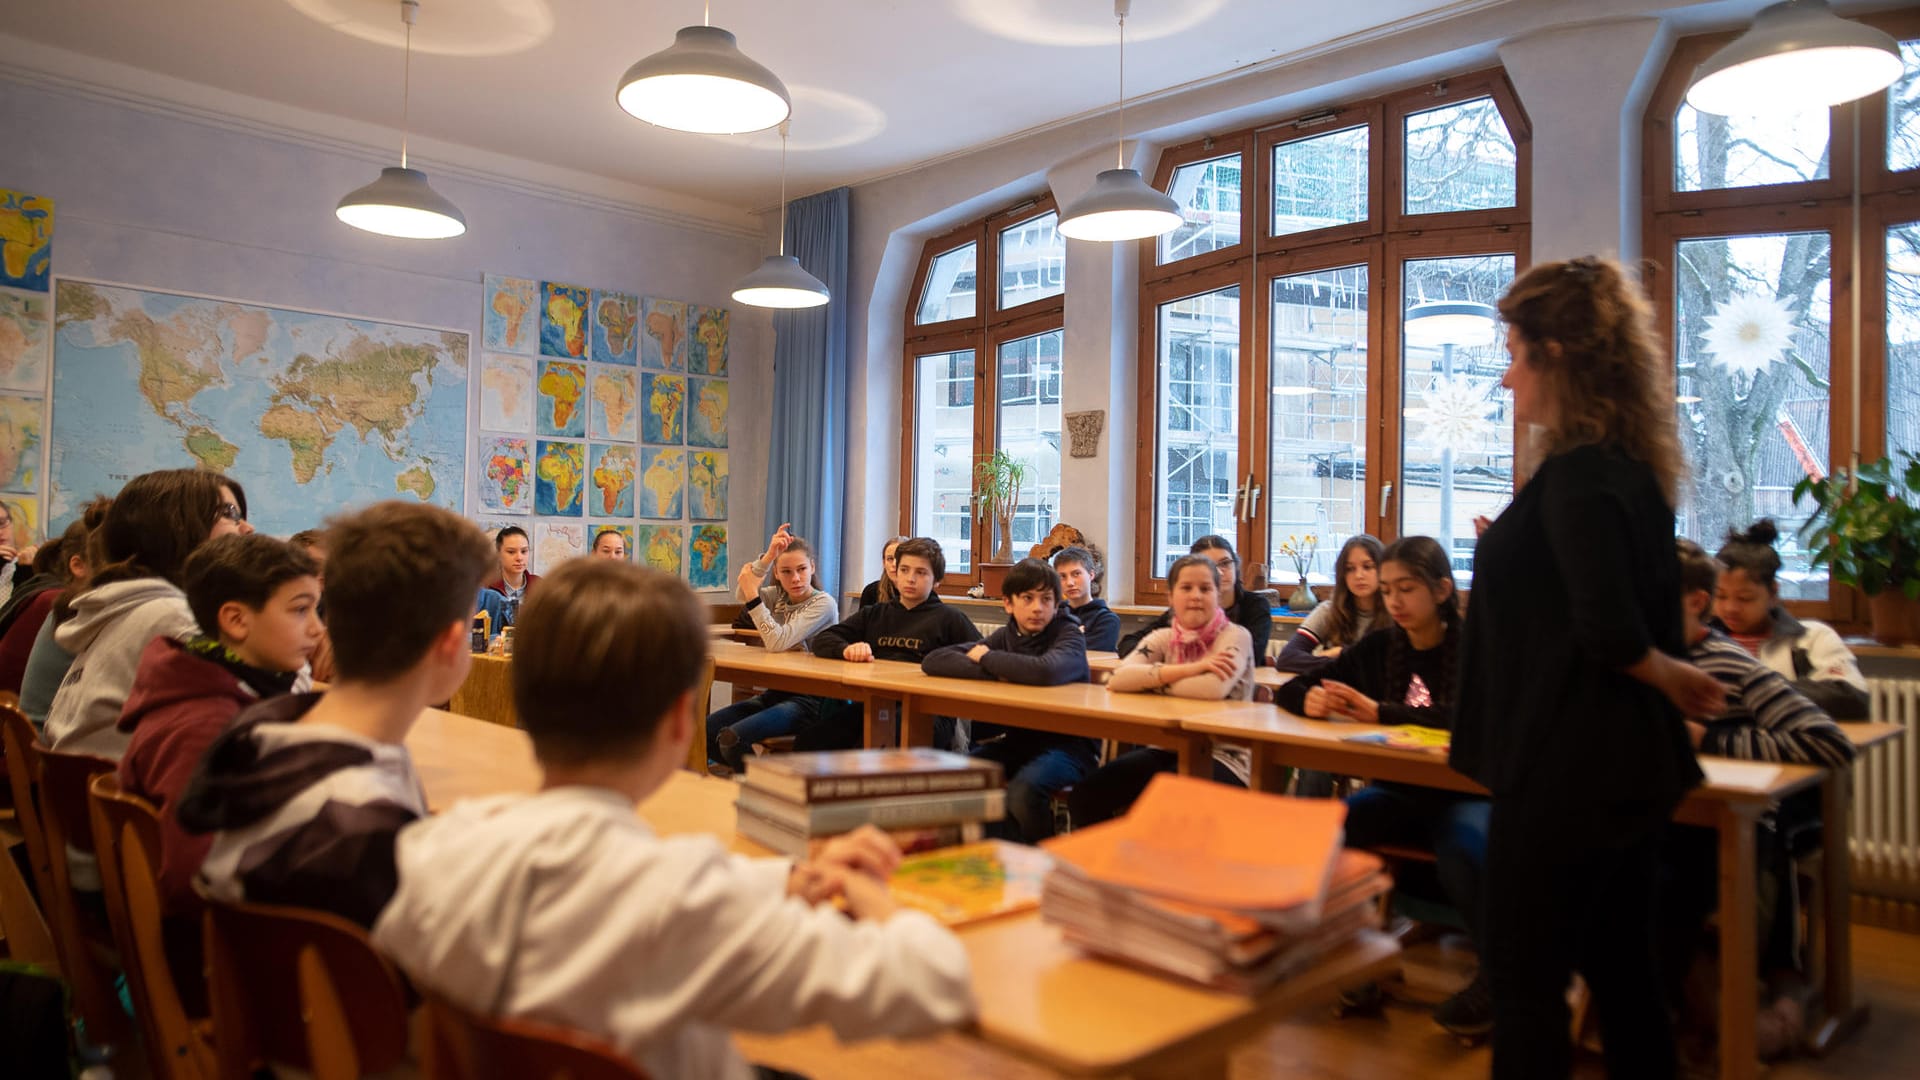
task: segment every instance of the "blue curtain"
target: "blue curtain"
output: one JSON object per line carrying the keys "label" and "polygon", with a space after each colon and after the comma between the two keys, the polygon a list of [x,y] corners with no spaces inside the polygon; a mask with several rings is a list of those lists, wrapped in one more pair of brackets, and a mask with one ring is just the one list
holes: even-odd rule
{"label": "blue curtain", "polygon": [[[850,191],[844,187],[790,202],[785,231],[785,249],[830,290],[831,302],[818,308],[775,312],[775,373],[765,531],[769,532],[785,521],[814,548],[820,581],[838,600],[844,513],[847,395],[847,309]],[[765,538],[744,538],[740,551],[761,546]]]}

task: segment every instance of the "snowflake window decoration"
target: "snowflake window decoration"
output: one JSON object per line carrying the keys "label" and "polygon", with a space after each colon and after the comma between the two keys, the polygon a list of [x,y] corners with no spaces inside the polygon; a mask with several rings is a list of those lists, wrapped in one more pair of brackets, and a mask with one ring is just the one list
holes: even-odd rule
{"label": "snowflake window decoration", "polygon": [[1791,347],[1794,319],[1790,306],[1779,298],[1758,293],[1744,293],[1728,297],[1707,319],[1708,328],[1703,336],[1706,353],[1715,361],[1730,370],[1757,377],[1782,358],[1786,350]]}
{"label": "snowflake window decoration", "polygon": [[1489,384],[1464,377],[1437,376],[1422,396],[1424,410],[1416,417],[1424,424],[1422,437],[1436,449],[1469,452],[1479,449],[1494,430],[1491,415],[1499,403],[1488,399]]}

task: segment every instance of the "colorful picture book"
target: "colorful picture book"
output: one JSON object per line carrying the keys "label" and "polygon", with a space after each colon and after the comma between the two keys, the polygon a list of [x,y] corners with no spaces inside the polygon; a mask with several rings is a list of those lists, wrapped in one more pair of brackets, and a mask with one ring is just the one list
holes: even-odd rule
{"label": "colorful picture book", "polygon": [[1451,734],[1450,730],[1414,725],[1397,725],[1376,730],[1345,736],[1342,741],[1382,746],[1391,749],[1440,754],[1446,754],[1450,750]]}
{"label": "colorful picture book", "polygon": [[1037,848],[1001,841],[989,841],[913,855],[902,862],[891,878],[890,889],[897,902],[929,913],[950,927],[1029,910],[1038,906],[1047,874],[1054,864],[1051,856]]}

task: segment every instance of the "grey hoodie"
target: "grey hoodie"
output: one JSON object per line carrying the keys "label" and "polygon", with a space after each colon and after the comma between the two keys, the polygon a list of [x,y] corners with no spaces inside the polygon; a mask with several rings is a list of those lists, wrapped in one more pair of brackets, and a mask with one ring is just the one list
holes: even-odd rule
{"label": "grey hoodie", "polygon": [[163,578],[151,577],[107,584],[84,592],[73,603],[74,616],[55,630],[55,642],[76,656],[49,708],[44,731],[54,750],[95,754],[118,761],[131,737],[116,725],[136,675],[143,650],[154,637],[163,636],[184,641],[200,632],[183,591]]}

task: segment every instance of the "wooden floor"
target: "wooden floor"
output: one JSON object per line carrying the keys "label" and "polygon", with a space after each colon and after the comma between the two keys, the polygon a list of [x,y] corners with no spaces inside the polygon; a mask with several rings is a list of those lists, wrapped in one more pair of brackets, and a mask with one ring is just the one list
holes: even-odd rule
{"label": "wooden floor", "polygon": [[[1326,1014],[1303,1017],[1279,1026],[1235,1054],[1230,1072],[1234,1080],[1320,1080],[1364,1076],[1371,1080],[1463,1080],[1487,1076],[1490,1051],[1465,1049],[1436,1027],[1423,1010],[1394,1006],[1380,1019],[1336,1019]],[[1797,1059],[1774,1066],[1766,1075],[1772,1080],[1914,1076],[1920,1059],[1920,936],[1856,925],[1853,939],[1859,996],[1873,1007],[1872,1022],[1825,1060]],[[898,1044],[880,1042],[842,1048],[824,1031],[778,1041],[776,1053],[765,1040],[742,1037],[742,1049],[754,1059],[805,1074],[815,1080],[930,1080],[922,1053],[907,1054]],[[942,1080],[1033,1080],[1053,1074],[1009,1059],[970,1041],[948,1035],[939,1042],[945,1058]],[[1599,1078],[1603,1072],[1597,1059],[1583,1061],[1577,1076]]]}

